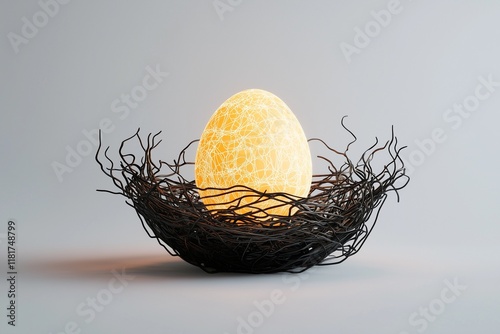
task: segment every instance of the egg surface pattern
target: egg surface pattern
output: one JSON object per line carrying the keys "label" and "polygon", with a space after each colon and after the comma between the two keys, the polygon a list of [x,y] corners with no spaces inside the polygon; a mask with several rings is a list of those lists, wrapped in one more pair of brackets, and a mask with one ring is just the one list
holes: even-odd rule
{"label": "egg surface pattern", "polygon": [[[238,214],[250,212],[259,217],[265,218],[269,215],[290,215],[295,210],[282,203],[287,201],[283,196],[262,201],[255,192],[248,191],[245,187],[268,193],[285,193],[298,197],[306,197],[310,190],[312,175],[312,167],[311,156],[307,139],[301,126],[296,117],[284,102],[272,93],[258,89],[249,89],[233,95],[221,105],[211,117],[202,134],[196,154],[195,165],[195,180],[203,203],[211,210],[237,209]],[[221,190],[221,188],[244,186],[235,188],[230,192]]]}

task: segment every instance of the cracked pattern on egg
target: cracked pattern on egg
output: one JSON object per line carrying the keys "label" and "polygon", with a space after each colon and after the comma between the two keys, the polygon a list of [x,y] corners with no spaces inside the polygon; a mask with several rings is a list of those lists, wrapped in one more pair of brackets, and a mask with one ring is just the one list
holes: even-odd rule
{"label": "cracked pattern on egg", "polygon": [[210,210],[237,209],[237,213],[254,213],[257,217],[266,218],[270,215],[290,215],[295,210],[284,204],[286,197],[278,197],[274,199],[258,200],[259,196],[243,187],[238,187],[229,191],[222,189],[238,186],[243,186],[265,193],[286,193],[295,197],[307,197],[311,186],[312,172],[311,155],[307,139],[299,122],[287,105],[274,94],[258,89],[249,89],[233,95],[222,104],[211,117],[201,136],[196,155],[195,166],[195,180],[203,202]]}

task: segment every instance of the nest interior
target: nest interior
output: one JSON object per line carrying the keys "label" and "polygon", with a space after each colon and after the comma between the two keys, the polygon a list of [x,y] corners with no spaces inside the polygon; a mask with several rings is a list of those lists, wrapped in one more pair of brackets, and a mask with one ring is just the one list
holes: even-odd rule
{"label": "nest interior", "polygon": [[[301,272],[315,265],[329,265],[339,263],[358,252],[375,225],[381,208],[389,192],[395,192],[399,201],[398,191],[407,185],[408,179],[393,130],[390,140],[380,145],[378,140],[362,154],[357,162],[350,161],[346,153],[356,140],[356,136],[341,123],[354,138],[343,151],[337,151],[319,139],[310,139],[321,144],[330,156],[323,155],[317,157],[328,166],[325,173],[313,176],[310,193],[307,198],[299,198],[283,193],[264,193],[248,188],[248,196],[255,197],[257,202],[277,199],[279,205],[285,205],[296,213],[289,216],[274,216],[262,211],[240,214],[237,206],[223,210],[211,210],[204,206],[194,181],[185,179],[182,175],[184,168],[195,163],[186,160],[186,151],[195,141],[191,142],[171,164],[163,161],[153,162],[152,152],[162,141],[157,139],[160,133],[148,135],[146,140],[141,139],[139,131],[123,141],[118,151],[120,162],[115,164],[109,156],[109,146],[102,154],[100,137],[96,158],[102,171],[111,178],[118,191],[98,190],[125,196],[128,204],[135,209],[146,232],[155,239],[172,255],[177,256],[209,273],[222,272],[263,273],[288,272]],[[389,160],[378,173],[372,169],[371,162],[379,152],[386,152]],[[143,154],[140,158],[125,152],[125,146],[134,139],[139,143]],[[242,185],[220,190],[227,192],[241,191]],[[333,165],[333,158],[341,158],[342,164]]]}

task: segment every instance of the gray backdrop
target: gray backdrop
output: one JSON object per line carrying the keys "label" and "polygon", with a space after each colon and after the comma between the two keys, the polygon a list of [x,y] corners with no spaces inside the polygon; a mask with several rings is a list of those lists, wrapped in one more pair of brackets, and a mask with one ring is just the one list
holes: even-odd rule
{"label": "gray backdrop", "polygon": [[[87,1],[49,0],[16,2],[3,0],[1,9],[0,152],[0,264],[0,327],[2,333],[218,333],[471,333],[492,333],[498,329],[499,227],[498,129],[500,100],[500,3],[495,1],[434,1],[418,0],[350,1],[252,1],[246,0],[136,1]],[[339,266],[315,268],[302,275],[209,275],[171,256],[144,232],[135,213],[121,197],[95,192],[96,188],[113,188],[94,160],[97,128],[102,128],[104,142],[114,148],[140,127],[143,133],[162,131],[162,143],[156,153],[158,159],[172,160],[190,140],[198,138],[212,113],[230,95],[247,88],[265,88],[282,98],[296,114],[308,137],[321,137],[334,147],[343,148],[351,139],[340,126],[342,115],[360,140],[353,148],[354,156],[371,144],[376,136],[383,140],[389,139],[392,124],[401,144],[409,147],[403,152],[412,179],[397,204],[395,195],[388,199],[375,229],[360,253]],[[16,223],[16,327],[9,325],[8,234],[8,221]]]}

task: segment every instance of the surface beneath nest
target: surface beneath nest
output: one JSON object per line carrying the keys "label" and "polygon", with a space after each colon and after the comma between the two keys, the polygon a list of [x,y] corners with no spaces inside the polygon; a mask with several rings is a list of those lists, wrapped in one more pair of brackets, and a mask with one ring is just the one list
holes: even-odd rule
{"label": "surface beneath nest", "polygon": [[313,268],[301,274],[246,275],[242,274],[206,274],[202,270],[161,252],[138,256],[131,253],[117,256],[90,256],[33,259],[25,262],[21,270],[17,333],[58,333],[71,323],[84,333],[119,332],[138,333],[147,328],[149,333],[181,334],[190,333],[330,333],[334,330],[343,333],[416,333],[425,326],[425,333],[469,333],[475,331],[491,334],[499,325],[496,313],[498,302],[496,298],[500,291],[497,282],[500,270],[482,262],[465,266],[451,252],[448,258],[436,258],[429,263],[429,254],[413,249],[400,250],[397,254],[367,247],[362,255],[355,256],[339,266]]}

